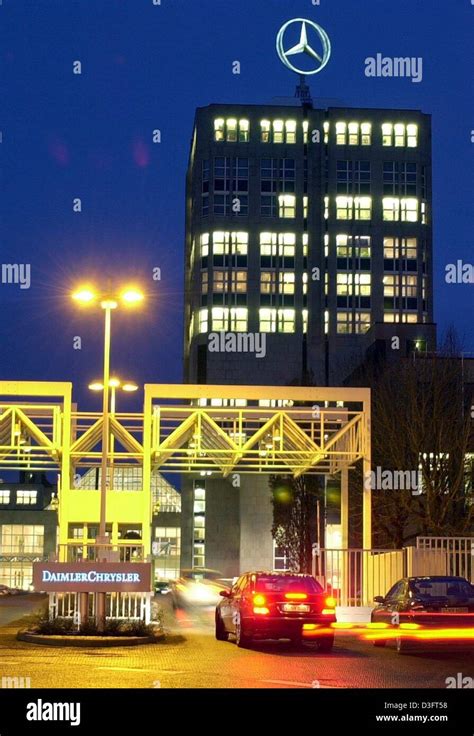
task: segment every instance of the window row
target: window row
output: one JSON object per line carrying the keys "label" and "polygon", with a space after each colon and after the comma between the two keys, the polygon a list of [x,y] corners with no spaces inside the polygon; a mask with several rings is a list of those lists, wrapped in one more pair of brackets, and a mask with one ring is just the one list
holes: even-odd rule
{"label": "window row", "polygon": [[[420,222],[427,225],[427,204],[423,200],[421,204],[417,198],[408,198],[384,197],[382,200],[382,217],[384,221],[391,222]],[[372,197],[366,197],[338,196],[336,199],[336,219],[341,220],[372,220]]]}
{"label": "window row", "polygon": [[[16,490],[16,499],[15,501],[17,505],[36,505],[37,501],[38,492],[35,490]],[[0,489],[0,505],[5,505],[9,504],[15,492],[12,493],[9,489]]]}
{"label": "window row", "polygon": [[[335,145],[366,146],[372,145],[373,131],[373,123],[366,121],[337,121],[335,125]],[[296,144],[298,123],[295,119],[284,120],[280,118],[275,120],[264,119],[260,121],[260,129],[259,134],[261,143],[284,144]],[[418,146],[418,125],[413,123],[397,123],[385,122],[380,127],[382,146],[403,147],[413,148]],[[214,120],[214,140],[218,142],[248,142],[250,134],[250,124],[248,119],[235,117],[225,118],[220,117]],[[303,121],[302,126],[303,142],[308,144],[309,134],[309,121]],[[327,120],[324,124],[324,142],[328,143],[330,125]]]}
{"label": "window row", "polygon": [[[204,308],[198,311],[197,330],[199,334],[211,332],[227,331],[234,332],[246,332],[248,328],[248,309],[239,307],[234,308],[220,307],[213,307],[209,310]],[[295,333],[296,310],[288,308],[273,308],[261,307],[259,311],[259,332],[272,332]],[[307,310],[302,310],[303,330],[306,333],[307,325]]]}
{"label": "window row", "polygon": [[[248,332],[248,309],[241,307],[213,307],[209,309],[200,309],[197,314],[197,334],[205,334],[212,332]],[[359,294],[357,298],[337,305],[336,316],[336,332],[340,334],[365,332],[371,327],[371,318],[370,303],[366,306],[362,300],[369,298]],[[282,333],[291,334],[296,332],[297,309],[292,308],[260,307],[258,311],[259,325],[259,332],[266,333]],[[386,298],[384,302],[384,322],[418,323],[418,314],[416,301],[411,297],[407,296],[392,300]],[[306,334],[308,327],[308,309],[301,310],[302,330]],[[325,333],[329,333],[329,313],[327,309],[324,316],[325,322]],[[406,289],[410,290],[411,286],[407,284]]]}

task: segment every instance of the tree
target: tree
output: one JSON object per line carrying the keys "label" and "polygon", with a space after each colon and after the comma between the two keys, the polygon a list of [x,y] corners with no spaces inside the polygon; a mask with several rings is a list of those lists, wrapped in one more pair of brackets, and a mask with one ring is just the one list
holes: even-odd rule
{"label": "tree", "polygon": [[372,387],[372,449],[373,465],[394,471],[419,472],[419,489],[373,490],[374,545],[400,547],[420,535],[434,535],[443,536],[471,534],[474,528],[474,508],[472,492],[472,471],[469,451],[472,447],[471,395],[464,379],[462,362],[459,357],[455,336],[449,333],[439,354],[433,355],[419,354],[392,364],[383,364],[364,379]]}
{"label": "tree", "polygon": [[277,545],[285,550],[289,560],[289,566],[292,571],[310,573],[312,562],[312,544],[315,540],[316,536],[317,504],[322,495],[322,485],[319,477],[312,475],[304,475],[297,478],[290,476],[270,476],[270,487],[272,495],[273,515],[272,535]]}

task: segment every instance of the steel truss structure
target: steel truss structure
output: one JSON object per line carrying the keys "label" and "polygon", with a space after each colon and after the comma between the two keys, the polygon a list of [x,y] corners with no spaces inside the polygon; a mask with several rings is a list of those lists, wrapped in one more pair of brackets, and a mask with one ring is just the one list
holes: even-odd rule
{"label": "steel truss structure", "polygon": [[[107,520],[113,524],[112,541],[117,537],[116,526],[121,523],[136,522],[142,525],[144,547],[149,549],[152,507],[150,486],[152,471],[184,473],[214,472],[226,477],[234,473],[279,473],[297,476],[310,473],[342,475],[342,535],[347,537],[348,519],[347,473],[361,459],[366,473],[370,468],[370,389],[360,388],[289,387],[149,384],[144,387],[143,413],[117,413],[110,416],[111,447],[108,466]],[[59,477],[60,544],[67,544],[69,523],[97,522],[99,515],[99,494],[93,490],[80,490],[80,477],[87,469],[101,467],[102,413],[80,412],[72,405],[72,384],[63,382],[22,382],[0,381],[0,469],[56,471]],[[142,491],[129,491],[114,487],[114,468],[141,468]],[[371,511],[370,490],[363,488],[364,523],[364,547],[370,548]]]}

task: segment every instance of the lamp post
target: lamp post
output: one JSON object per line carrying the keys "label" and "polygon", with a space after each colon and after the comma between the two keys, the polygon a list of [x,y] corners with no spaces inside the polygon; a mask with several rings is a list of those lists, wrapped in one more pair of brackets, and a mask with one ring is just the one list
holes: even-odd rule
{"label": "lamp post", "polygon": [[[122,381],[116,377],[109,377],[110,401],[110,405],[109,416],[114,417],[116,410],[116,395],[117,389],[127,393],[131,393],[138,390],[138,385],[131,381]],[[111,489],[113,489],[113,464],[114,442],[114,437],[113,433],[110,433],[109,438],[109,444],[108,453],[110,457],[110,479]],[[99,381],[94,381],[87,386],[90,390],[98,392],[104,390],[104,384]]]}
{"label": "lamp post", "polygon": [[[108,541],[106,534],[107,475],[110,430],[109,423],[110,356],[111,344],[111,323],[112,311],[120,306],[138,306],[144,299],[143,293],[135,288],[129,287],[116,292],[97,293],[92,287],[84,286],[72,294],[73,301],[85,307],[100,306],[104,313],[104,344],[103,367],[103,412],[101,469],[99,534],[96,540],[97,545],[105,545]],[[97,596],[97,621],[99,630],[103,630],[105,623],[105,594],[100,592]]]}

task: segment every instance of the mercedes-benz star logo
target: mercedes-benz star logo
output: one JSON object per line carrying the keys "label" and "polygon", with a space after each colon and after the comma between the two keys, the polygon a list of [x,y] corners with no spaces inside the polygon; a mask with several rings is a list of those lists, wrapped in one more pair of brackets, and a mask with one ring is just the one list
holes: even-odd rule
{"label": "mercedes-benz star logo", "polygon": [[[325,67],[329,60],[331,53],[331,44],[328,36],[325,30],[312,21],[300,18],[296,18],[289,21],[282,26],[278,33],[276,41],[276,47],[278,55],[283,64],[296,73],[306,75],[312,75],[318,73]],[[292,25],[297,23],[301,23],[301,30],[299,43],[285,51],[284,46],[284,37],[287,29]],[[309,70],[301,69],[292,64],[288,58],[299,54],[305,54],[317,62],[316,67]],[[307,25],[315,31],[322,44],[322,56],[308,43]]]}

